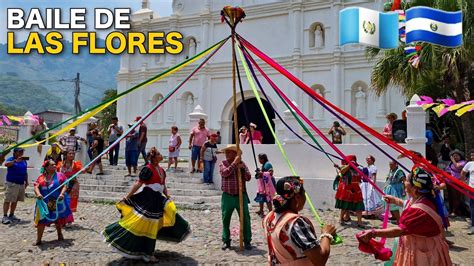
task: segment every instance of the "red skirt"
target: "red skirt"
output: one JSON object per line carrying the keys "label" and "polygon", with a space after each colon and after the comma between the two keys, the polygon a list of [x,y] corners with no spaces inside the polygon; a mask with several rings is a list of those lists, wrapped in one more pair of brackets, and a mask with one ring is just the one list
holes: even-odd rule
{"label": "red skirt", "polygon": [[339,184],[335,197],[337,201],[338,200],[346,202],[356,203],[363,202],[363,196],[358,182],[353,182],[349,184],[347,184],[344,182],[340,181]]}

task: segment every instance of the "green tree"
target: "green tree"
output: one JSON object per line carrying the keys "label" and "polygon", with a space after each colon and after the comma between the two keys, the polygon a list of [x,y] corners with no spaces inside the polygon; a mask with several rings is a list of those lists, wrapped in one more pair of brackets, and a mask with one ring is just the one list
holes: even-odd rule
{"label": "green tree", "polygon": [[[405,9],[415,6],[427,6],[448,11],[462,10],[463,16],[463,46],[455,48],[448,48],[426,43],[417,43],[421,46],[420,57],[420,64],[418,68],[413,67],[404,53],[404,43],[395,49],[382,51],[375,48],[366,48],[366,54],[369,59],[377,60],[371,75],[371,87],[379,96],[393,86],[400,88],[402,93],[409,98],[414,94],[430,96],[435,99],[448,97],[460,102],[471,100],[474,94],[474,69],[473,26],[474,2],[470,0],[412,0],[405,4]],[[469,112],[458,118],[450,113],[450,117],[458,120],[466,150],[474,148],[474,112]]]}
{"label": "green tree", "polygon": [[[115,102],[109,106],[99,113],[98,116],[99,117],[101,122],[100,122],[102,131],[101,132],[102,136],[106,139],[108,132],[107,133],[107,128],[112,122],[112,118],[116,116],[117,102]],[[115,89],[109,89],[105,91],[101,101],[102,102],[108,101],[108,100],[117,96],[117,90]]]}

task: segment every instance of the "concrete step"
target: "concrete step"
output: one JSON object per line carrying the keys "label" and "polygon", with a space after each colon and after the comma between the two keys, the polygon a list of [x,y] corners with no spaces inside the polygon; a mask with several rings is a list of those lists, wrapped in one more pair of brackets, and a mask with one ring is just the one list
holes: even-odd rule
{"label": "concrete step", "polygon": [[[203,197],[208,196],[218,196],[222,193],[217,190],[211,190],[212,187],[208,187],[210,188],[206,190],[186,189],[178,188],[169,188],[169,192],[171,195],[190,196],[199,196]],[[81,184],[81,194],[86,191],[97,192],[115,192],[122,193],[122,196],[130,190],[130,186],[121,186],[99,185],[87,185]]]}

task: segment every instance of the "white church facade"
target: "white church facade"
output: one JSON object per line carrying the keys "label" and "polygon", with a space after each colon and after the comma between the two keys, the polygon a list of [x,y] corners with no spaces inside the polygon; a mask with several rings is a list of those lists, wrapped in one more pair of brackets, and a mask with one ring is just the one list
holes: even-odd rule
{"label": "white church facade", "polygon": [[[386,122],[385,115],[391,112],[400,114],[407,100],[394,89],[378,98],[370,89],[370,75],[375,62],[367,60],[363,46],[338,47],[339,11],[348,6],[359,6],[378,10],[382,9],[382,1],[317,1],[295,0],[282,1],[274,0],[235,0],[231,1],[209,0],[198,1],[190,0],[174,0],[173,13],[170,17],[158,17],[157,12],[147,9],[147,0],[133,18],[133,31],[178,31],[183,34],[185,50],[179,55],[122,55],[120,71],[117,76],[119,93],[207,48],[231,34],[229,27],[220,21],[220,12],[224,5],[237,5],[243,7],[247,16],[237,28],[237,32],[324,97],[373,128],[381,131]],[[177,126],[186,146],[190,126],[189,115],[198,104],[207,116],[207,125],[212,131],[221,131],[222,143],[232,143],[232,116],[233,112],[231,48],[230,41],[161,108],[146,121],[149,132],[148,147],[156,146],[163,150],[167,149],[171,126]],[[169,77],[130,94],[119,100],[117,111],[119,119],[123,125],[146,112],[167,94],[194,69],[199,61]],[[336,119],[291,82],[258,59],[258,62],[272,79],[322,131],[326,132]],[[245,98],[250,122],[258,123],[259,128],[265,130],[264,124],[240,63]],[[275,118],[271,105],[283,116],[285,107],[263,78],[261,80],[271,101],[266,104],[271,117]],[[343,125],[349,133],[344,139],[344,143],[360,143],[363,139]],[[286,130],[276,117],[274,121],[278,135],[285,136]],[[243,100],[239,95],[237,102],[239,107]],[[265,143],[273,143],[268,137]],[[243,124],[242,116],[238,121]]]}

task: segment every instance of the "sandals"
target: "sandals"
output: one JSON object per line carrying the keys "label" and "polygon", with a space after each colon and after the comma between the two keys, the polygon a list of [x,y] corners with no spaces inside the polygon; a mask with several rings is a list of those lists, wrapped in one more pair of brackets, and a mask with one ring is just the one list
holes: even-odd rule
{"label": "sandals", "polygon": [[33,246],[38,246],[42,245],[42,241],[35,241],[37,242],[33,243]]}
{"label": "sandals", "polygon": [[104,173],[102,172],[98,173],[95,175],[104,175]]}

